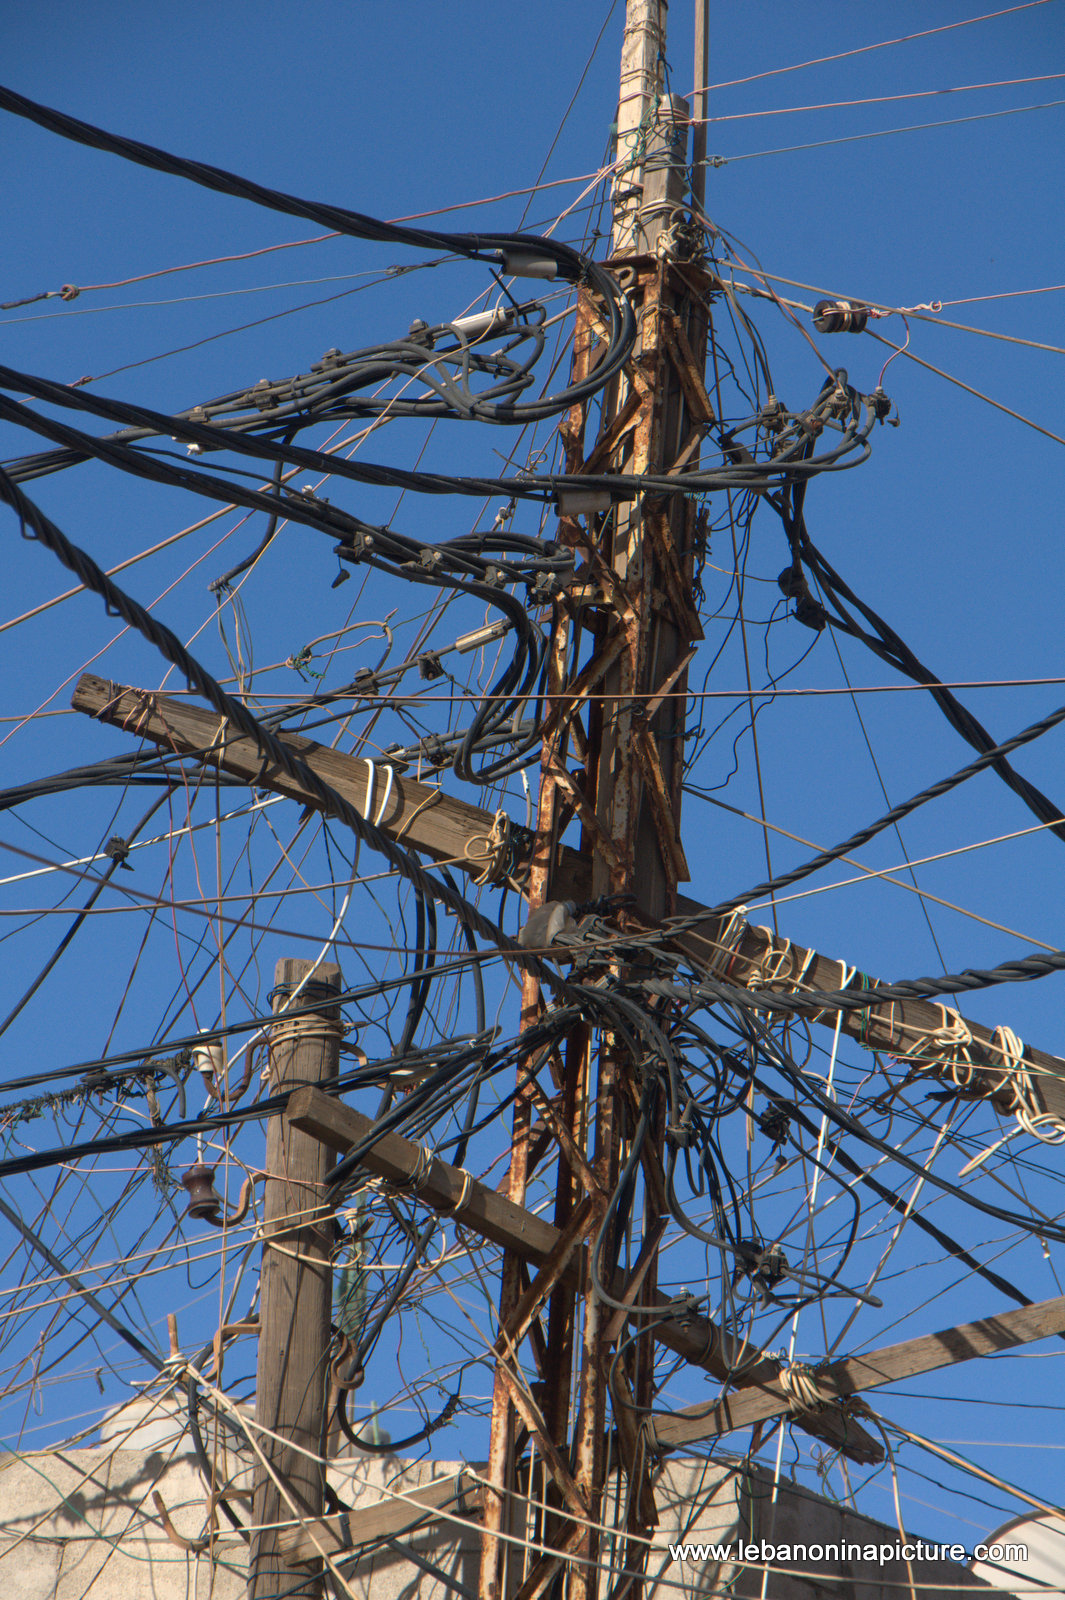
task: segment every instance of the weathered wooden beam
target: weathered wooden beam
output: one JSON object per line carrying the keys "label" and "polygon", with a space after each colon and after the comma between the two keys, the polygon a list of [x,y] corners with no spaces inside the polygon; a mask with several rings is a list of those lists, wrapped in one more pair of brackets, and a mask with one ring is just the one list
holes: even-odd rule
{"label": "weathered wooden beam", "polygon": [[[384,1133],[368,1148],[361,1162],[365,1170],[401,1186],[417,1179],[417,1200],[440,1213],[453,1216],[457,1223],[538,1266],[546,1262],[560,1242],[562,1231],[464,1172],[434,1157],[425,1158],[420,1147],[396,1134]],[[340,1153],[346,1153],[374,1132],[371,1120],[344,1103],[310,1086],[297,1090],[289,1100],[285,1121]],[[656,1337],[677,1353],[722,1377],[729,1375],[728,1357],[739,1360],[740,1350],[725,1349],[726,1336],[705,1318],[695,1316],[667,1319],[656,1327]],[[776,1370],[773,1363],[766,1363],[766,1373]]]}
{"label": "weathered wooden beam", "polygon": [[[384,1132],[367,1150],[360,1164],[369,1172],[399,1186],[415,1180],[417,1199],[431,1209],[453,1217],[457,1223],[539,1266],[549,1260],[562,1239],[561,1230],[514,1203],[463,1171],[423,1152],[420,1147],[396,1134]],[[656,1293],[645,1301],[646,1308],[663,1312],[652,1324],[654,1338],[678,1355],[724,1380],[771,1386],[780,1364],[770,1357],[743,1368],[744,1347],[708,1319],[697,1314],[669,1315],[667,1298]],[[309,1085],[290,1096],[285,1122],[343,1154],[362,1144],[373,1131],[372,1120],[340,1101]],[[803,1426],[861,1460],[879,1460],[882,1455],[874,1439],[851,1422],[844,1428],[836,1412],[828,1411]]]}
{"label": "weathered wooden beam", "polygon": [[[479,874],[485,866],[484,852],[477,858],[478,840],[488,840],[495,814],[446,796],[441,790],[401,775],[385,761],[372,762],[336,751],[288,731],[278,737],[362,815],[369,814],[385,833],[436,860],[448,860],[471,874]],[[190,755],[248,783],[251,787],[285,795],[306,806],[318,806],[312,794],[264,759],[254,741],[235,735],[215,714],[183,700],[117,684],[86,673],[79,680],[71,701],[73,708],[178,755]]]}
{"label": "weathered wooden beam", "polygon": [[[320,1517],[325,1507],[326,1473],[317,1456],[325,1430],[327,1389],[326,1377],[333,1292],[332,1237],[318,1208],[328,1159],[322,1146],[275,1115],[268,1123],[260,1285],[260,1325],[257,1352],[256,1418],[262,1456],[253,1473],[253,1528],[249,1547],[248,1600],[265,1600],[281,1590],[296,1600],[322,1600],[325,1580],[320,1570],[307,1574],[295,1589],[287,1580],[276,1526],[296,1507],[311,1520]],[[283,957],[276,963],[273,1002],[278,1017],[270,1034],[270,1088],[280,1094],[295,1084],[332,1079],[338,1072],[341,971],[337,965]],[[302,984],[307,1000],[331,1001],[323,1014],[283,1019],[287,995]]]}
{"label": "weathered wooden beam", "polygon": [[[1065,1296],[1056,1298],[893,1345],[867,1355],[845,1358],[812,1371],[818,1389],[828,1404],[892,1382],[1027,1344],[1065,1331]],[[691,1408],[654,1421],[655,1436],[660,1447],[674,1449],[779,1415],[791,1409],[790,1399],[779,1379],[772,1379],[755,1389],[738,1389],[716,1404]]]}
{"label": "weathered wooden beam", "polygon": [[[174,698],[121,686],[87,673],[79,681],[72,700],[74,708],[174,752],[198,757],[257,788],[287,795],[305,805],[314,805],[314,798],[277,769],[264,764],[254,741],[230,737],[213,713]],[[677,916],[704,918],[672,939],[693,961],[741,986],[763,983],[769,965],[779,967],[774,987],[796,989],[792,976],[801,972],[803,987],[828,991],[839,989],[854,969],[796,944],[772,948],[769,930],[744,925],[738,938],[726,937],[729,919],[714,916],[695,900],[678,895]],[[484,867],[483,844],[492,828],[493,814],[394,772],[386,805],[387,765],[376,762],[370,806],[383,831],[436,860],[449,860],[476,876]],[[877,1007],[873,998],[878,979],[865,975],[872,996],[868,1011],[843,1013],[842,1032],[871,1048],[903,1056],[908,1051],[934,1074],[938,1069],[929,1041],[944,1022],[941,1007],[924,1000],[907,1000]],[[279,736],[334,788],[361,811],[366,811],[371,763],[288,733]],[[1023,1064],[1028,1069],[1041,1109],[1065,1117],[1065,1059],[1025,1045]],[[977,1072],[972,1089],[1004,1083],[1004,1066],[989,1027],[962,1017],[971,1039],[964,1050]],[[563,847],[554,881],[556,893],[580,900],[588,895],[587,863],[576,851]],[[811,1009],[811,1019],[834,1027],[835,1016]],[[1007,1095],[991,1094],[1005,1110]]]}
{"label": "weathered wooden beam", "polygon": [[[426,1157],[420,1146],[387,1131],[376,1138],[360,1163],[367,1171],[399,1187],[416,1183],[417,1199],[434,1211],[453,1216],[462,1226],[538,1265],[546,1260],[558,1242],[560,1230],[458,1169],[434,1157]],[[285,1121],[339,1153],[346,1153],[373,1134],[374,1122],[353,1108],[311,1086],[297,1090],[289,1099]]]}
{"label": "weathered wooden beam", "polygon": [[339,1515],[333,1515],[281,1531],[276,1541],[286,1566],[293,1567],[315,1561],[324,1552],[333,1557],[360,1545],[407,1533],[435,1517],[446,1515],[450,1524],[476,1523],[480,1513],[482,1490],[469,1477],[460,1474],[439,1479],[394,1499]]}
{"label": "weathered wooden beam", "polygon": [[[674,940],[695,962],[738,986],[756,988],[776,966],[780,969],[771,986],[780,991],[796,992],[801,971],[803,988],[832,992],[854,982],[855,969],[838,960],[775,937],[768,929],[745,924],[738,937],[726,936],[730,918],[706,915],[705,920],[678,934]],[[935,1076],[940,1071],[934,1037],[945,1021],[940,1005],[917,999],[875,1005],[875,991],[879,980],[866,973],[859,976],[871,992],[869,1009],[842,1013],[841,1031],[867,1048],[904,1057],[908,1052],[916,1063]],[[944,1052],[957,1061],[968,1059],[977,1070],[970,1089],[978,1094],[983,1088],[1002,1110],[1008,1110],[1009,1094],[994,1089],[1005,1082],[1005,1066],[993,1038],[994,1030],[963,1016],[959,1019],[971,1037],[967,1044]],[[1023,1065],[1029,1072],[1041,1109],[1065,1117],[1065,1059],[1025,1044]],[[700,918],[707,910],[695,900],[678,895],[677,917]],[[820,1013],[811,1005],[810,1019],[835,1028],[836,1013]]]}

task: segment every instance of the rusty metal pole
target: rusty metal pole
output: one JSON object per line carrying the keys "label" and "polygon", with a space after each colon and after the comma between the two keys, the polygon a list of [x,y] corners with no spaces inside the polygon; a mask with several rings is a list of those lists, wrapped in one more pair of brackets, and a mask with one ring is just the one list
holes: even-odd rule
{"label": "rusty metal pole", "polygon": [[[688,876],[678,833],[687,663],[701,631],[692,598],[697,516],[679,495],[617,504],[607,514],[562,515],[559,536],[581,556],[575,592],[559,601],[553,623],[536,842],[527,893],[531,908],[551,899],[634,893],[640,912],[659,919],[674,910],[677,881]],[[607,1565],[625,1567],[616,1592],[635,1597],[656,1510],[638,1418],[654,1395],[651,1341],[636,1336],[623,1362],[612,1357],[622,1327],[592,1289],[585,1249],[578,1278],[556,1282],[545,1297],[546,1333],[535,1317],[531,1347],[540,1375],[517,1416],[512,1379],[498,1373],[492,1420],[481,1588],[486,1600],[535,1600],[553,1587],[561,1570],[568,1600],[595,1600],[603,1542],[598,1526],[609,1514],[608,1470],[631,1477],[628,1518],[618,1528]],[[703,383],[710,281],[692,255],[692,232],[685,213],[687,106],[660,93],[666,5],[658,0],[628,0],[618,120],[618,155],[628,159],[616,175],[612,267],[633,299],[641,332],[634,358],[603,399],[599,437],[586,441],[587,411],[577,406],[561,425],[567,472],[661,473],[696,461],[703,428],[714,418]],[[631,1136],[637,1093],[627,1054],[606,1031],[594,1050],[591,1029],[574,1029],[552,1067],[556,1091],[550,1108],[525,1095],[516,1109],[509,1196],[521,1202],[543,1134],[552,1135],[558,1162],[554,1221],[561,1229],[583,1204],[586,1241],[596,1236]],[[576,379],[591,371],[602,326],[593,300],[581,293],[571,368]],[[663,1201],[660,1128],[646,1162],[643,1236],[656,1242]],[[563,882],[558,863],[560,837],[574,817],[580,818],[586,878]],[[499,1320],[505,1329],[527,1284],[519,1261],[506,1259]],[[528,1430],[546,1435],[538,1486],[522,1479],[521,1443]],[[654,1242],[639,1263],[634,1297],[654,1291]],[[538,986],[527,978],[523,990],[523,1027],[543,1015]],[[608,1404],[615,1424],[608,1460]]]}
{"label": "rusty metal pole", "polygon": [[[575,622],[564,603],[560,602],[553,621],[547,679],[546,719],[542,750],[536,841],[526,891],[530,911],[550,898],[561,808],[566,798],[566,731],[559,698],[566,688],[566,668]],[[500,1600],[514,1591],[515,1548],[504,1535],[521,1535],[526,1531],[516,1513],[517,1477],[515,1469],[516,1418],[509,1384],[498,1371],[495,1380],[485,1494],[480,1593],[488,1600]],[[565,1438],[568,1424],[564,1399],[573,1360],[572,1290],[559,1290],[552,1296],[547,1339],[550,1356],[544,1376],[551,1374],[544,1400],[546,1420],[554,1439]],[[533,1110],[531,1094],[520,1094],[515,1105],[507,1194],[516,1204],[523,1204],[529,1173],[529,1139]],[[522,1265],[516,1254],[506,1253],[503,1264],[499,1316],[500,1328],[506,1327],[522,1291]],[[595,344],[589,307],[583,301],[578,309],[572,364],[574,379],[586,375]],[[575,1204],[575,1191],[568,1166],[561,1156],[554,1216],[556,1225],[563,1228]],[[539,982],[527,973],[522,984],[521,1027],[526,1029],[538,1020],[542,1007]],[[560,1113],[573,1128],[576,1106],[584,1098],[573,1076],[581,1077],[582,1063],[567,1052],[566,1074],[570,1086]],[[566,421],[576,431],[566,447],[571,458],[579,463],[583,441],[583,411],[577,407]],[[570,1316],[559,1310],[566,1300]]]}
{"label": "rusty metal pole", "polygon": [[[323,1455],[332,1297],[331,1234],[322,1205],[330,1151],[319,1139],[290,1127],[279,1114],[268,1124],[264,1210],[255,1442],[270,1465],[257,1462],[253,1491],[253,1532],[249,1557],[248,1600],[271,1600],[282,1593],[291,1600],[321,1600],[323,1589],[320,1564],[297,1573],[280,1558],[277,1525],[323,1515],[325,1479]],[[337,1077],[341,1028],[339,1006],[329,1004],[317,1012],[286,1018],[285,1009],[326,1001],[341,992],[341,973],[337,965],[284,958],[277,963],[272,1004],[277,1016],[270,1033],[270,1087],[273,1094]]]}

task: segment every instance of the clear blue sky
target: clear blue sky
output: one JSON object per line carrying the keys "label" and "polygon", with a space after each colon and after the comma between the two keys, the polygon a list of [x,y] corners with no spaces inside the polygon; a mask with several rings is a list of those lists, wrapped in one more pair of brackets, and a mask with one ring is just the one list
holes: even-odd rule
{"label": "clear blue sky", "polygon": [[[979,15],[979,7],[732,4],[711,7],[711,155],[706,208],[741,260],[804,305],[831,290],[899,309],[941,300],[944,318],[1006,336],[1002,341],[913,319],[909,351],[1048,431],[1065,437],[1062,354],[1015,341],[1065,347],[1064,292],[1024,295],[1065,283],[1059,196],[1065,105],[994,115],[1065,99],[1065,14],[1059,1],[793,72],[779,69]],[[598,171],[611,142],[623,4],[546,1],[534,8],[356,0],[159,7],[58,3],[6,19],[4,80],[17,91],[103,126],[294,193],[390,218],[449,208],[442,228],[548,227],[585,185],[513,192]],[[95,392],[175,411],[258,380],[304,371],[331,346],[348,350],[459,314],[491,285],[474,265],[388,275],[425,258],[393,247],[334,240],[90,292],[85,288],[308,238],[322,230],[121,162],[5,117],[0,300],[12,302],[73,283],[87,292],[0,312],[5,363],[66,382],[91,375]],[[957,692],[1001,739],[1065,700],[1061,443],[903,357],[883,375],[901,425],[877,430],[869,463],[815,483],[806,502],[811,536],[849,583],[945,682],[989,685]],[[781,932],[885,979],[994,964],[1063,939],[1064,850],[1043,832],[975,847],[1031,828],[1035,818],[987,774],[859,853],[875,869],[960,850],[915,870],[918,886],[956,909],[881,882],[813,892],[857,872],[822,873],[776,911]],[[855,643],[824,634],[756,719],[765,818],[802,839],[826,846],[971,756],[932,704]],[[123,580],[224,677],[254,656],[257,691],[297,698],[307,685],[281,664],[309,641],[345,629],[342,655],[316,645],[315,667],[338,683],[382,653],[378,620],[397,606],[395,661],[415,638],[409,594],[386,584],[330,586],[338,568],[322,535],[293,527],[241,590],[243,613],[220,633],[207,583],[251,550],[262,528],[230,516],[131,569]],[[219,1019],[218,949],[192,949],[203,919],[153,931],[141,959],[142,912],[96,918],[0,1044],[0,1077],[51,1069]],[[72,715],[16,720],[43,707],[61,711],[80,670],[154,687],[163,677],[158,659],[83,594],[2,633],[5,785],[126,751],[128,741]],[[1060,1360],[1061,1342],[1027,1358],[928,1378],[881,1402],[884,1415],[946,1441],[1034,1493],[1062,1500],[1059,1411],[1036,1409]],[[735,714],[700,750],[691,781],[761,815],[727,528],[711,547],[702,668],[704,730]],[[30,487],[66,533],[111,567],[209,514],[210,504],[91,465]],[[1005,1308],[995,1292],[906,1232],[884,1311],[863,1311],[843,1348],[867,1348]],[[0,840],[55,862],[90,856],[149,802],[108,791],[40,801],[0,817]],[[3,1410],[3,1431],[31,1446],[62,1435],[144,1373],[123,1361],[119,1378],[87,1347],[64,1358],[40,1392],[18,1388]],[[753,686],[795,664],[814,636],[783,612],[775,579],[788,557],[779,523],[763,508],[753,520],[743,592]],[[688,797],[684,833],[695,896],[711,904],[766,876],[762,829]],[[128,1250],[157,1201],[145,1184],[104,1229],[99,1218],[131,1173],[67,1180],[51,1243],[101,1263]],[[961,1480],[916,1451],[902,1451],[906,1518],[919,1533],[973,1539],[1005,1519],[1010,1499],[968,1482],[990,1505],[960,1499]],[[39,910],[84,898],[77,880],[54,875],[0,887],[8,993],[17,999],[67,924]],[[932,1215],[1037,1300],[1058,1293],[1057,1258],[950,1200],[926,1198]],[[1059,1154],[1018,1139],[973,1182],[985,1199],[1060,1215]],[[967,1014],[1065,1054],[1059,977],[969,998]],[[773,307],[745,302],[766,344],[776,393],[797,409],[813,400],[824,371],[808,340]],[[474,527],[474,503],[386,498],[347,485],[326,491],[358,514],[442,540]],[[69,576],[6,517],[4,621],[66,590]],[[165,1341],[165,1312],[189,1304],[188,1327],[213,1328],[219,1289],[210,1263],[126,1306],[132,1322]],[[493,474],[513,439],[485,430],[452,427],[426,444],[427,462]],[[277,954],[297,952],[276,933],[241,950],[259,968],[225,990],[229,1015],[262,1007]],[[275,901],[266,920],[322,944],[340,903],[327,892]],[[871,390],[889,352],[869,338],[815,339],[827,359]],[[389,945],[389,885],[356,892],[347,937]],[[1061,731],[1018,758],[1020,770],[1065,805]],[[691,90],[691,4],[671,6],[668,63],[673,92]],[[1006,1128],[980,1107],[964,1123],[977,1144],[946,1147],[935,1168],[948,1178]],[[559,225],[558,236],[607,253],[601,190]],[[48,1321],[45,1310],[3,1323],[10,1382]],[[248,847],[259,874],[294,840],[295,812]],[[425,439],[397,426],[363,452],[410,465]],[[338,955],[351,982],[399,967],[385,953],[344,947]],[[891,1225],[872,1203],[856,1260],[871,1270]],[[439,1454],[484,1451],[476,1416],[438,1438]],[[160,846],[128,882],[166,898],[168,863]],[[9,1153],[57,1142],[48,1118],[8,1131]],[[818,1360],[826,1333],[813,1309],[799,1321],[798,1353]],[[884,1474],[858,1493],[870,1515],[893,1518]],[[461,605],[435,626],[434,646],[481,620]],[[769,844],[777,872],[808,853],[776,833]],[[213,833],[198,847],[201,894],[214,890]],[[855,1091],[873,1059],[847,1046],[844,1079]],[[36,1216],[51,1181],[9,1189]],[[184,846],[172,882],[188,897],[198,881]],[[319,842],[306,856],[310,882],[326,882],[329,866]],[[237,865],[248,824],[226,832],[226,871]],[[703,1379],[681,1373],[670,1398],[701,1398]],[[410,739],[396,718],[354,739]],[[522,785],[513,778],[500,803],[523,819]],[[883,130],[964,118],[952,125],[867,139]],[[38,448],[9,430],[4,458]],[[736,334],[722,313],[719,342],[738,358]],[[504,1148],[501,1128],[483,1145],[484,1167]],[[397,1388],[385,1371],[372,1379],[384,1405]],[[34,864],[4,852],[4,880]],[[52,1327],[47,1350],[62,1356],[69,1335]],[[883,1180],[908,1194],[905,1173],[889,1165]],[[897,316],[877,329],[896,341],[906,333]],[[393,1433],[412,1423],[397,1400]],[[910,1104],[943,1117],[916,1089]],[[548,427],[521,451],[551,444]],[[238,1149],[254,1164],[255,1132]]]}

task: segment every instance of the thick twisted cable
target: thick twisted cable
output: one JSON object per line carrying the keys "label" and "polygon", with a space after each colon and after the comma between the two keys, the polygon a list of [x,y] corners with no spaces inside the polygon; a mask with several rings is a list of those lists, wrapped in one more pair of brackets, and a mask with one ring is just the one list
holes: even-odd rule
{"label": "thick twisted cable", "polygon": [[876,821],[859,830],[841,843],[818,854],[789,872],[764,882],[715,906],[708,915],[721,915],[794,884],[859,847],[924,804],[949,792],[1011,752],[1035,740],[1065,721],[1064,705],[1002,743],[991,747],[970,763],[895,806]]}
{"label": "thick twisted cable", "polygon": [[604,269],[562,242],[533,235],[450,233],[405,227],[327,203],[306,200],[259,184],[220,167],[180,157],[143,142],[112,133],[0,86],[0,108],[33,122],[62,137],[279,212],[312,220],[343,234],[372,241],[402,244],[417,248],[451,250],[470,259],[496,261],[500,252],[518,250],[554,260],[559,276],[574,283],[585,283],[603,297],[609,325],[609,346],[591,376],[549,399],[513,405],[512,416],[522,420],[548,416],[599,390],[621,367],[634,346],[636,331],[634,312],[613,277]]}
{"label": "thick twisted cable", "polygon": [[344,822],[359,839],[384,856],[390,865],[424,894],[438,900],[481,936],[534,971],[542,983],[564,988],[566,984],[502,932],[498,926],[452,888],[426,871],[412,854],[399,845],[335,791],[287,745],[262,726],[242,702],[231,697],[170,630],[116,584],[102,571],[88,553],[72,543],[0,468],[0,495],[19,515],[25,537],[35,538],[51,550],[85,587],[102,596],[109,609],[146,637],[183,676],[190,688],[200,693],[235,730],[255,743],[262,756],[311,794],[320,809]]}

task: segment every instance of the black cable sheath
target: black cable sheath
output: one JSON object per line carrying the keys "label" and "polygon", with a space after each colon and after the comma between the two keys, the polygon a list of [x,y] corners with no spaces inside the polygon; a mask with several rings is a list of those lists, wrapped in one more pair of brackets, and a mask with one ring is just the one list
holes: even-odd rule
{"label": "black cable sheath", "polygon": [[[77,913],[42,968],[0,1023],[0,1037],[4,1034],[29,1002],[58,962],[82,926],[95,903],[118,869],[124,862],[124,856],[116,852],[111,859],[107,868],[93,887],[86,902]],[[133,840],[165,802],[169,793],[169,784],[167,792],[159,797],[125,836],[124,843]]]}
{"label": "black cable sheath", "polygon": [[48,1247],[35,1232],[4,1199],[0,1196],[0,1213],[20,1232],[27,1243],[43,1257],[46,1261],[107,1326],[158,1372],[162,1372],[166,1366],[164,1360],[134,1333],[117,1319],[113,1314]]}
{"label": "black cable sheath", "polygon": [[[799,866],[716,905],[709,914],[722,915],[750,902],[790,886],[858,848],[926,803],[947,793],[990,766],[997,766],[1001,757],[1037,739],[1065,721],[1065,706],[1061,706],[1002,743],[988,748],[974,761],[895,806],[874,822],[867,825],[839,844],[818,854]],[[710,795],[700,795],[711,803],[720,804]],[[685,784],[692,793],[700,794],[698,788]]]}
{"label": "black cable sheath", "polygon": [[0,107],[67,139],[279,212],[308,219],[338,232],[366,240],[453,251],[470,259],[499,263],[506,253],[518,252],[554,261],[559,278],[585,284],[601,296],[609,330],[609,344],[590,379],[573,385],[555,400],[517,404],[511,409],[519,421],[552,415],[602,387],[621,367],[635,343],[636,325],[631,306],[608,271],[560,241],[522,234],[447,233],[393,224],[328,203],[305,200],[268,187],[210,164],[183,158],[142,142],[107,131],[25,97],[10,88],[0,87]]}
{"label": "black cable sheath", "polygon": [[162,654],[212,707],[245,737],[253,741],[264,758],[312,795],[316,808],[343,821],[356,836],[385,857],[389,864],[423,893],[433,896],[490,942],[510,954],[552,989],[567,987],[557,974],[534,957],[530,956],[498,929],[495,923],[444,882],[426,871],[412,852],[402,848],[333,789],[286,744],[269,732],[241,701],[228,694],[169,629],[116,584],[85,551],[73,544],[0,468],[0,497],[12,506],[20,520],[23,537],[38,540],[58,557],[86,588],[102,596],[110,613],[119,616],[159,649]]}
{"label": "black cable sheath", "polygon": [[[797,518],[790,520],[785,515],[785,526],[793,551],[812,572],[837,609],[838,617],[824,610],[824,621],[866,644],[881,659],[927,689],[952,727],[974,748],[990,757],[989,764],[1026,805],[1058,838],[1065,842],[1065,815],[1051,799],[1010,765],[991,734],[951,691],[916,656],[889,624],[858,596],[811,541],[800,508]],[[872,636],[857,624],[839,600],[842,595],[859,611],[875,632]]]}
{"label": "black cable sheath", "polygon": [[[878,1180],[867,1168],[862,1166],[849,1155],[838,1141],[827,1141],[825,1147],[847,1172],[858,1179],[897,1214],[904,1217],[946,1250],[952,1259],[957,1259],[1017,1304],[1026,1307],[1034,1303],[1016,1285],[982,1263],[950,1235],[926,1218],[923,1213]],[[780,1108],[786,1116],[799,1122],[815,1139],[819,1132],[818,1127],[794,1102],[754,1080],[772,1105]]]}

